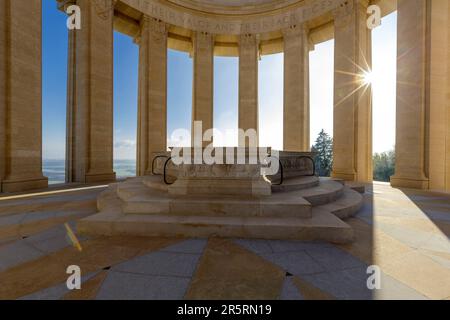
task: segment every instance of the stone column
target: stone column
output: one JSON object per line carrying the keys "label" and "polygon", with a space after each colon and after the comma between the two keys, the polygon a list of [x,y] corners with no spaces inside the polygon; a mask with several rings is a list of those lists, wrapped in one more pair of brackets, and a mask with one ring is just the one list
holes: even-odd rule
{"label": "stone column", "polygon": [[258,47],[259,43],[256,35],[249,34],[245,34],[240,36],[239,49],[239,128],[245,131],[252,129],[258,131],[258,60],[259,52]]}
{"label": "stone column", "polygon": [[397,118],[396,147],[396,167],[395,174],[391,179],[391,184],[396,187],[406,187],[450,191],[450,61],[450,6],[448,1],[438,0],[407,0],[398,0],[398,54],[397,77]]}
{"label": "stone column", "polygon": [[0,4],[0,139],[0,191],[5,192],[14,192],[47,187],[48,182],[42,173],[42,98],[41,37],[42,13],[41,0],[3,0]]}
{"label": "stone column", "polygon": [[7,102],[6,93],[7,87],[6,83],[7,69],[7,37],[6,37],[8,28],[7,9],[9,4],[4,0],[0,5],[0,192],[2,192],[2,181],[5,177],[6,169],[6,112]]}
{"label": "stone column", "polygon": [[[214,79],[213,75],[214,69],[214,39],[211,34],[202,32],[195,32],[193,40],[193,55],[194,59],[193,64],[194,71],[193,72],[193,113],[192,117],[193,121],[202,121],[202,128],[203,132],[213,128],[213,97]],[[212,142],[204,142],[205,146],[210,144]]]}
{"label": "stone column", "polygon": [[364,84],[364,72],[371,71],[371,33],[367,26],[367,14],[368,0],[350,0],[334,11],[335,45],[335,56],[334,67],[335,71],[334,82],[334,152],[333,177],[339,178],[351,181],[369,182],[373,179],[372,160],[372,123],[371,86]]}
{"label": "stone column", "polygon": [[[66,158],[65,177],[66,183],[74,182],[75,172],[73,157],[74,153],[75,141],[75,136],[74,132],[76,124],[75,119],[76,106],[75,91],[75,86],[76,46],[76,38],[77,30],[68,30],[68,40],[67,81],[66,112]],[[65,12],[69,6],[76,4],[76,0],[63,0],[58,2],[59,9]]]}
{"label": "stone column", "polygon": [[140,44],[139,59],[139,90],[138,113],[137,173],[139,176],[151,174],[151,169],[153,159],[157,154],[167,150],[167,28],[165,23],[146,16],[144,16],[141,22],[141,35],[137,42]]}
{"label": "stone column", "polygon": [[446,132],[446,161],[445,159],[446,167],[446,191],[449,192],[450,190],[450,3],[446,2],[448,6],[447,11],[448,12],[447,19],[447,57],[446,62],[447,60],[447,112],[446,121],[447,125]]}
{"label": "stone column", "polygon": [[437,0],[432,0],[428,8],[430,12],[427,16],[429,19],[428,27],[430,40],[428,42],[430,46],[429,53],[430,74],[429,79],[429,110],[430,114],[429,119],[429,136],[430,140],[429,153],[429,172],[428,176],[430,181],[429,188],[433,190],[450,191],[450,5],[449,1]]}
{"label": "stone column", "polygon": [[405,1],[399,0],[398,5],[398,40],[397,83],[396,156],[396,164],[395,175],[391,179],[391,184],[396,187],[411,187],[429,189],[429,180],[427,176],[426,135],[427,126],[426,121],[427,108],[426,103],[426,89],[427,67],[426,63],[427,37],[426,25],[427,5],[426,1],[418,0]]}
{"label": "stone column", "polygon": [[66,159],[69,170],[67,180],[71,182],[79,182],[86,183],[115,180],[115,174],[113,170],[113,32],[114,0],[99,1],[83,0],[77,0],[76,4],[80,6],[82,15],[81,24],[81,30],[75,30],[76,35],[71,40],[69,58],[68,75],[74,77],[68,80],[69,87],[68,94],[68,128],[67,147],[70,151],[70,158]]}
{"label": "stone column", "polygon": [[305,25],[295,25],[283,31],[284,37],[284,121],[283,138],[285,151],[310,151],[310,121],[309,98],[309,50],[308,31]]}

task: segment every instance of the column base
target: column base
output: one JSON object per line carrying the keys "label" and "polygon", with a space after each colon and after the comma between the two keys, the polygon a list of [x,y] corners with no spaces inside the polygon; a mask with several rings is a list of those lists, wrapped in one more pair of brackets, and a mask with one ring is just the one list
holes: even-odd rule
{"label": "column base", "polygon": [[91,174],[86,174],[85,179],[85,183],[89,183],[108,182],[112,182],[116,181],[116,174],[115,172],[111,172],[111,173]]}
{"label": "column base", "polygon": [[20,179],[14,180],[5,180],[1,182],[1,189],[0,187],[1,192],[10,193],[20,192],[25,191],[40,189],[44,189],[48,187],[48,178],[43,176],[38,178],[33,179],[19,180]]}
{"label": "column base", "polygon": [[402,177],[392,176],[391,179],[391,186],[395,188],[408,188],[415,189],[428,190],[429,188],[429,179],[415,179]]}
{"label": "column base", "polygon": [[335,172],[334,173],[334,170],[331,175],[333,177],[331,178],[340,179],[346,181],[356,181],[356,174],[354,173]]}

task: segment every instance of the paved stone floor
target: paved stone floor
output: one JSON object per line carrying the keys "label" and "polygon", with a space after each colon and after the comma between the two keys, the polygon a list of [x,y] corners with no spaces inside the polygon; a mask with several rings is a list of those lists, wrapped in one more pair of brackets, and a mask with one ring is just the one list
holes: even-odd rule
{"label": "paved stone floor", "polygon": [[[365,197],[365,204],[358,216],[346,221],[355,229],[356,239],[352,245],[334,245],[326,243],[232,239],[177,239],[128,237],[90,238],[78,236],[83,251],[72,246],[66,231],[65,222],[76,232],[76,220],[95,213],[95,200],[102,187],[26,198],[0,197],[0,299],[285,299],[289,300],[316,299],[450,299],[450,195],[393,189],[387,185],[378,184],[368,187]],[[70,265],[79,265],[82,272],[82,290],[69,291],[66,286],[66,268]],[[378,265],[381,269],[381,289],[373,291],[366,289],[368,265]]]}

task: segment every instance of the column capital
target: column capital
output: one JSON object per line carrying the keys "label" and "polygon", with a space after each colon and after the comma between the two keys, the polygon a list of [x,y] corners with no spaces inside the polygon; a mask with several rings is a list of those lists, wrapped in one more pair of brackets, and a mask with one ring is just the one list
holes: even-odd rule
{"label": "column capital", "polygon": [[333,9],[332,13],[335,20],[337,19],[341,19],[349,16],[353,13],[355,8],[358,7],[366,9],[369,7],[370,1],[368,0],[347,0],[349,1],[342,2],[337,8]]}
{"label": "column capital", "polygon": [[[114,8],[117,1],[118,0],[91,0],[90,3],[93,4],[96,13],[101,19],[106,20],[113,16]],[[62,11],[65,13],[68,7],[72,5],[77,5],[77,0],[57,0],[57,6],[58,10]]]}
{"label": "column capital", "polygon": [[208,44],[212,41],[214,41],[214,35],[210,33],[201,31],[196,31],[198,32],[195,32],[193,37],[196,42],[201,45],[204,44]]}
{"label": "column capital", "polygon": [[141,30],[140,34],[135,37],[134,41],[137,45],[141,43],[141,39],[145,33],[149,32],[152,41],[159,42],[163,41],[167,38],[168,32],[168,24],[167,24],[161,20],[144,15],[141,20],[140,25],[141,23]]}
{"label": "column capital", "polygon": [[286,39],[299,37],[300,36],[304,36],[308,34],[309,30],[309,29],[305,23],[301,23],[303,24],[298,24],[289,26],[289,27],[282,30],[283,37]]}
{"label": "column capital", "polygon": [[198,31],[193,34],[193,44],[192,48],[193,50],[191,54],[193,56],[196,52],[203,51],[208,52],[209,49],[214,47],[214,35],[210,33],[206,32]]}
{"label": "column capital", "polygon": [[57,6],[58,10],[63,11],[65,14],[66,12],[67,8],[72,5],[76,5],[77,4],[77,0],[57,0]]}
{"label": "column capital", "polygon": [[239,38],[239,46],[242,47],[250,47],[257,46],[259,43],[259,35],[253,34],[241,34]]}
{"label": "column capital", "polygon": [[97,16],[104,20],[107,20],[113,17],[115,4],[117,0],[91,0],[93,3]]}

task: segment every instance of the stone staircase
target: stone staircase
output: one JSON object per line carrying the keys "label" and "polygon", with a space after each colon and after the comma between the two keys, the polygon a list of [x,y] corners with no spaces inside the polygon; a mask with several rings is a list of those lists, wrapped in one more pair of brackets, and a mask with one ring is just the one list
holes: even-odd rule
{"label": "stone staircase", "polygon": [[[192,195],[171,195],[161,176],[150,176],[130,179],[122,183],[114,184],[101,194],[98,200],[99,213],[79,221],[78,230],[82,233],[90,235],[128,235],[151,236],[202,237],[217,236],[221,237],[300,240],[311,241],[318,240],[336,243],[347,243],[353,241],[353,229],[342,220],[356,214],[362,206],[363,198],[361,194],[346,185],[341,181],[291,175],[283,181],[282,185],[272,185],[272,195],[265,197],[255,197],[247,195],[220,195],[214,194]],[[361,192],[360,186],[352,186]]]}

